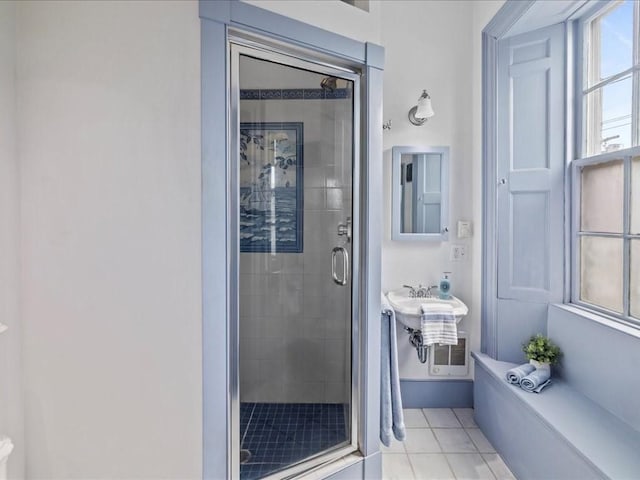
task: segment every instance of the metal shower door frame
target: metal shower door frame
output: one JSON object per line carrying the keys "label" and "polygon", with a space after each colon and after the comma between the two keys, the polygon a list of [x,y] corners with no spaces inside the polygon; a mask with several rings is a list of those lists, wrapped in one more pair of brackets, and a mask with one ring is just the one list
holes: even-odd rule
{"label": "metal shower door frame", "polygon": [[362,136],[361,127],[361,74],[358,66],[345,63],[342,59],[278,42],[272,39],[234,29],[229,29],[227,67],[229,121],[227,167],[227,199],[229,238],[229,312],[228,325],[230,427],[228,438],[228,449],[231,453],[231,478],[239,478],[240,466],[239,324],[239,164],[240,99],[239,70],[240,55],[244,55],[291,67],[303,69],[353,82],[352,175],[352,212],[353,226],[351,280],[351,365],[350,444],[344,447],[329,449],[307,458],[268,478],[293,477],[359,450],[361,427],[359,423],[362,375],[361,302],[366,302],[362,296],[360,279],[362,254],[361,247],[361,164],[363,160],[360,145]]}

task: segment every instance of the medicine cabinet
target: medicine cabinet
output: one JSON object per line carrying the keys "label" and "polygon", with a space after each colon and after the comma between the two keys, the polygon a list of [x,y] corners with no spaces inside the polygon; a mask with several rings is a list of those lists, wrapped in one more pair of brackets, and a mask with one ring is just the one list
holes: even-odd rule
{"label": "medicine cabinet", "polygon": [[392,148],[392,240],[422,241],[444,241],[448,240],[449,166],[449,147],[430,147],[396,146]]}

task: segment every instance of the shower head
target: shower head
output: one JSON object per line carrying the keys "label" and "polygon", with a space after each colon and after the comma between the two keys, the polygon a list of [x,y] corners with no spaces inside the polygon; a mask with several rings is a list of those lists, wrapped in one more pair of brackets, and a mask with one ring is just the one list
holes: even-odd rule
{"label": "shower head", "polygon": [[333,77],[326,77],[322,79],[321,84],[321,88],[325,90],[334,91],[337,87],[337,78]]}

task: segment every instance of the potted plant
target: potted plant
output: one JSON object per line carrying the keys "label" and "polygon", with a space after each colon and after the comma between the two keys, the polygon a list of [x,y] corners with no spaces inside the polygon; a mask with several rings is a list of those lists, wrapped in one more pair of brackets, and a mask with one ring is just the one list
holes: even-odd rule
{"label": "potted plant", "polygon": [[550,370],[550,365],[557,364],[561,355],[560,348],[556,345],[547,337],[540,334],[538,334],[531,337],[528,342],[523,344],[523,351],[532,365],[538,369],[546,369]]}

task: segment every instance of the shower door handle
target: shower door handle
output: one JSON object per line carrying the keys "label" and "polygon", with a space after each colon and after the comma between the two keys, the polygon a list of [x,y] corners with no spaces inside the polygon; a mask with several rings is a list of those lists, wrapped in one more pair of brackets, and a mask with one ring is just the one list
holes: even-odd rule
{"label": "shower door handle", "polygon": [[[345,248],[340,246],[335,246],[332,251],[332,278],[335,283],[342,286],[346,286],[348,282],[349,260],[348,252]],[[342,279],[339,278],[336,270],[336,266],[338,253],[342,253],[342,264],[343,262]]]}

